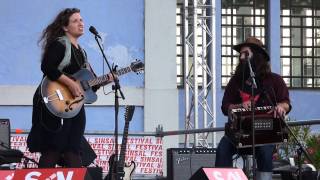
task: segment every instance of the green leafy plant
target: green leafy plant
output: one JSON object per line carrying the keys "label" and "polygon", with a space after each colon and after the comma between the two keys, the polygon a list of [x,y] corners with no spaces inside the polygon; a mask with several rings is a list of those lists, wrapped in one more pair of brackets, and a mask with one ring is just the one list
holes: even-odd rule
{"label": "green leafy plant", "polygon": [[318,169],[320,169],[320,134],[313,134],[308,138],[306,142],[307,146],[307,150],[313,160],[314,164],[314,166]]}
{"label": "green leafy plant", "polygon": [[[293,126],[295,127],[290,127],[291,130],[301,144],[304,148],[309,154],[314,163],[313,165],[317,168],[315,169],[320,169],[320,134],[313,134],[310,126]],[[278,145],[274,154],[274,160],[278,160],[282,159],[285,160],[289,160],[289,158],[294,158],[297,166],[298,162],[298,156],[297,151],[299,147],[296,142],[293,136],[289,133],[289,136],[288,143],[286,143]],[[310,163],[305,155],[302,152],[301,157],[302,155],[301,159],[302,163]]]}

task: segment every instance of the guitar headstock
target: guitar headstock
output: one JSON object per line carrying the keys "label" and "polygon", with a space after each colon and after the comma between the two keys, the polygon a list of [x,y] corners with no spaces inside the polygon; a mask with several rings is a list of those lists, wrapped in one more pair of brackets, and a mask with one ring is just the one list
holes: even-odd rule
{"label": "guitar headstock", "polygon": [[125,122],[130,121],[131,121],[132,118],[134,113],[135,107],[136,106],[131,106],[133,105],[129,106],[126,106],[125,109]]}
{"label": "guitar headstock", "polygon": [[136,59],[136,61],[132,62],[130,66],[130,67],[132,71],[137,73],[145,71],[144,70],[144,63],[140,60]]}

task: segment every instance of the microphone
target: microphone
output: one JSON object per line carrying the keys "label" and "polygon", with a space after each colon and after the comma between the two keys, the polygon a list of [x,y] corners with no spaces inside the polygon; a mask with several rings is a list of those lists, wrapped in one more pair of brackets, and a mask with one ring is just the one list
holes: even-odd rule
{"label": "microphone", "polygon": [[100,39],[103,39],[101,37],[95,28],[96,27],[90,26],[89,29],[90,32]]}

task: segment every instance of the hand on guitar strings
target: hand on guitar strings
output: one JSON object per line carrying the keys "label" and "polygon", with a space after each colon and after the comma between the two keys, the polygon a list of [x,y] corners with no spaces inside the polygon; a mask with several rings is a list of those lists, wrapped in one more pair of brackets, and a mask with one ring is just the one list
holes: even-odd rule
{"label": "hand on guitar strings", "polygon": [[72,80],[72,82],[71,80],[69,84],[68,82],[68,88],[71,92],[74,97],[78,97],[83,96],[83,94],[82,90],[80,86],[77,82]]}

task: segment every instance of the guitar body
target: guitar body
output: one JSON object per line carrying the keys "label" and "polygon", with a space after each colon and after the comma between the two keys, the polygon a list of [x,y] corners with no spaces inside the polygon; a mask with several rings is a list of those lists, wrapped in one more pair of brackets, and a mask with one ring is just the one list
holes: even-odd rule
{"label": "guitar body", "polygon": [[[116,174],[117,172],[115,168],[115,154],[112,154],[110,157],[108,162],[109,166],[109,171],[107,175],[104,180],[116,180],[115,172]],[[132,177],[131,177],[136,167],[136,165],[134,161],[131,161],[130,164],[125,163],[123,168],[123,172],[124,174],[122,178],[124,180],[132,180]]]}
{"label": "guitar body", "polygon": [[116,159],[116,155],[114,154],[111,155],[108,162],[109,164],[109,171],[107,175],[104,180],[120,180],[118,179],[125,180],[129,180],[133,179],[131,177],[136,167],[136,165],[134,161],[133,162],[132,160],[130,164],[125,163],[126,146],[127,142],[129,123],[131,120],[134,112],[135,106],[126,106],[125,119],[125,123],[123,132],[123,136],[122,140],[121,149],[118,162]]}
{"label": "guitar body", "polygon": [[91,88],[84,87],[85,82],[94,78],[95,78],[93,74],[87,69],[81,69],[76,73],[72,75],[72,76],[82,89],[84,97],[79,97],[75,98],[71,93],[67,87],[63,84],[57,81],[50,81],[47,76],[42,80],[41,85],[41,94],[48,110],[53,114],[59,117],[64,118],[71,118],[77,115],[81,109],[84,103],[91,104],[97,100],[97,96]]}
{"label": "guitar body", "polygon": [[124,175],[123,180],[130,180],[133,178],[131,178],[134,171],[136,167],[136,165],[134,161],[130,161],[132,162],[129,164],[125,164],[124,171]]}

